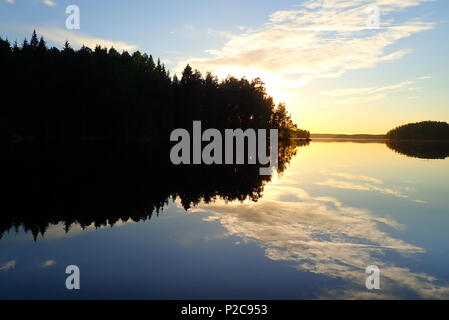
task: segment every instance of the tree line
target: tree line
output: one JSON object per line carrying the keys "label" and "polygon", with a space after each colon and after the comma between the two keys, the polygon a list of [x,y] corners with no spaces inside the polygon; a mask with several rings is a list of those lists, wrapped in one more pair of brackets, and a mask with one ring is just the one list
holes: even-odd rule
{"label": "tree line", "polygon": [[223,80],[219,80],[209,72],[205,75],[187,65],[180,78],[172,76],[160,59],[155,60],[151,55],[137,51],[131,54],[124,50],[121,54],[113,48],[107,49],[97,45],[93,50],[85,46],[75,51],[67,41],[63,48],[48,47],[45,40],[34,31],[30,40],[25,39],[19,47],[16,41],[13,45],[6,39],[0,38],[0,66],[3,78],[0,126],[2,140],[13,141],[33,140],[42,142],[57,141],[63,142],[84,140],[129,141],[149,141],[162,144],[167,135],[175,128],[191,128],[193,120],[201,120],[205,127],[221,129],[230,128],[242,128],[279,129],[281,138],[310,138],[310,133],[294,124],[284,104],[275,105],[272,98],[267,95],[264,84],[260,79],[248,80],[244,78],[238,79],[230,76]]}
{"label": "tree line", "polygon": [[395,128],[387,133],[387,139],[390,140],[449,140],[449,124],[445,122],[431,121],[423,121],[425,122],[414,123],[403,125]]}

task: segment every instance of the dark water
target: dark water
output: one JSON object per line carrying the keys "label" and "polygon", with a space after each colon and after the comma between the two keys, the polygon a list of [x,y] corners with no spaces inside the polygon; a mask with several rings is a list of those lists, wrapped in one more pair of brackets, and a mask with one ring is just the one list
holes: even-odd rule
{"label": "dark water", "polygon": [[[42,150],[15,150],[2,155],[9,160],[2,170],[5,189],[1,206],[0,229],[0,299],[80,298],[155,299],[285,299],[414,298],[449,299],[449,160],[440,152],[428,152],[429,148],[388,146],[383,143],[317,142],[305,146],[294,145],[282,148],[281,176],[260,177],[258,167],[175,168],[168,166],[166,156],[146,150],[108,147],[105,151],[95,145],[88,150],[53,150],[47,154]],[[81,290],[70,291],[65,288],[65,267],[77,264],[81,273]],[[367,291],[365,268],[376,264],[381,270],[381,290]]]}

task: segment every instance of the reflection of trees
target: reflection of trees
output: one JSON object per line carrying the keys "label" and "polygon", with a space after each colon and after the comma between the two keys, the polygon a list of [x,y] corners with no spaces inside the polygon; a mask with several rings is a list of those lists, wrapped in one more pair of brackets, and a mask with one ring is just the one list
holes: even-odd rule
{"label": "reflection of trees", "polygon": [[[158,214],[168,203],[171,198],[178,199],[186,210],[202,201],[208,203],[218,199],[229,201],[250,199],[256,201],[261,198],[265,185],[271,180],[271,176],[260,176],[259,165],[187,166],[174,166],[170,164],[169,149],[157,150],[151,145],[107,145],[103,143],[89,143],[91,144],[42,147],[17,146],[2,155],[6,162],[2,183],[6,193],[2,205],[0,227],[0,237],[5,231],[22,226],[27,231],[31,231],[34,237],[45,233],[49,225],[63,223],[67,232],[75,222],[84,228],[93,224],[97,227],[115,224],[119,221],[140,221],[150,219],[154,213]],[[279,146],[279,172],[284,171],[301,142],[283,143]]]}
{"label": "reflection of trees", "polygon": [[278,172],[281,173],[285,171],[291,159],[296,155],[299,147],[302,147],[307,146],[311,143],[309,141],[297,140],[281,140],[279,144],[279,155]]}
{"label": "reflection of trees", "polygon": [[388,147],[398,153],[411,157],[426,159],[446,159],[449,155],[449,141],[402,141],[390,140],[386,142]]}

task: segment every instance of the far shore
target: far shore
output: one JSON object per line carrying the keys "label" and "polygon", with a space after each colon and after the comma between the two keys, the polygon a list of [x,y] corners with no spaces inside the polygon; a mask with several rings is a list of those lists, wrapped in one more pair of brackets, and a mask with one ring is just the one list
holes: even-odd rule
{"label": "far shore", "polygon": [[311,134],[311,139],[338,139],[363,140],[385,140],[387,139],[385,134],[381,135],[363,134]]}

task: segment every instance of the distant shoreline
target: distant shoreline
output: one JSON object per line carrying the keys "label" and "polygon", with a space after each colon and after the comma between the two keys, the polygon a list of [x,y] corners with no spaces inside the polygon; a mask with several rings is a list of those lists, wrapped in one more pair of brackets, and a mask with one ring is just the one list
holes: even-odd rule
{"label": "distant shoreline", "polygon": [[311,134],[311,139],[340,139],[361,140],[387,140],[386,135],[381,135],[361,134]]}

